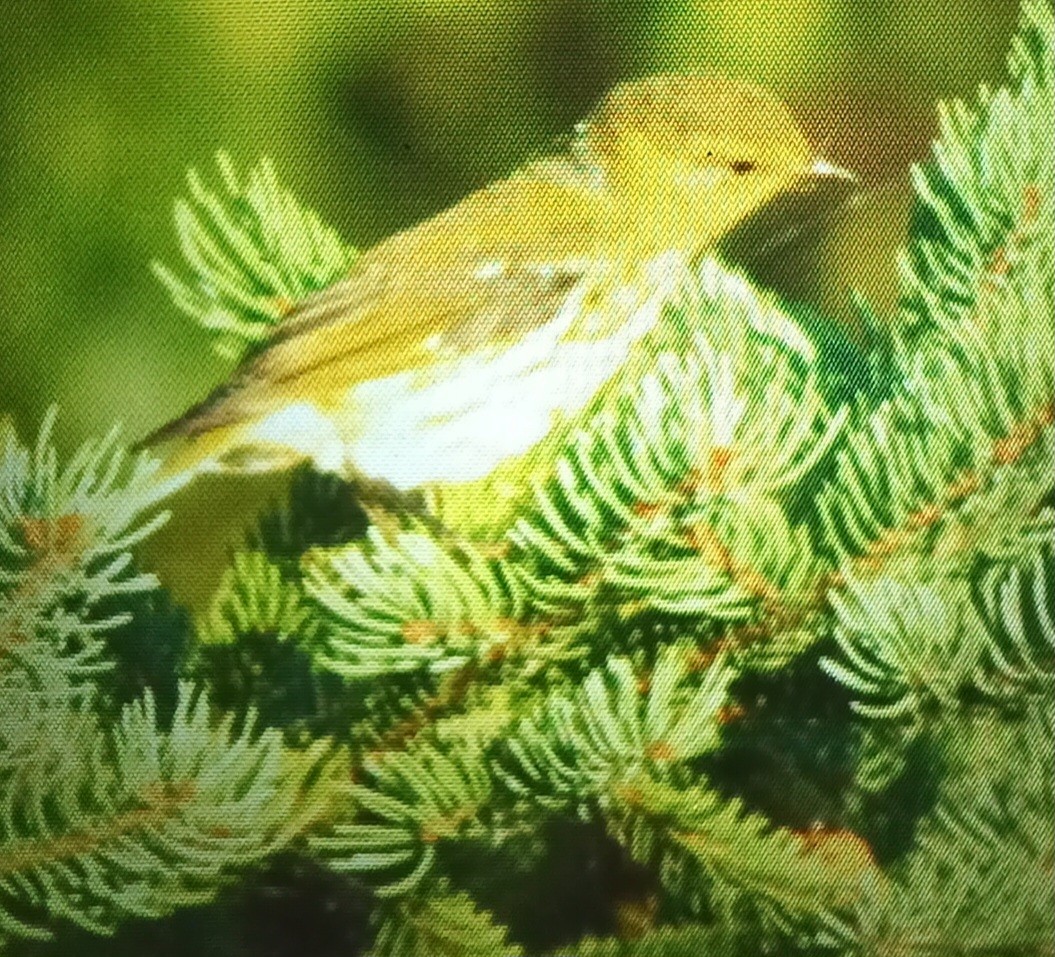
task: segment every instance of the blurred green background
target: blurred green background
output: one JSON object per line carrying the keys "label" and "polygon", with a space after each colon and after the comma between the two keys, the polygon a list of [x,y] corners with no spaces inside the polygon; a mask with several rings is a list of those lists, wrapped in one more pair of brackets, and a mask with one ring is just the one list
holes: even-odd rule
{"label": "blurred green background", "polygon": [[[64,448],[121,420],[130,438],[176,414],[223,378],[228,366],[211,352],[208,336],[175,310],[148,268],[153,258],[180,266],[171,208],[191,165],[215,183],[214,154],[226,148],[242,170],[269,154],[282,180],[360,247],[421,219],[545,149],[620,78],[661,70],[726,72],[767,83],[787,99],[828,158],[858,170],[866,189],[833,225],[824,247],[827,307],[838,314],[851,287],[864,291],[882,308],[894,300],[893,254],[904,233],[909,198],[908,165],[925,157],[936,128],[936,99],[973,95],[980,82],[1000,83],[1018,7],[1016,0],[882,0],[864,5],[847,0],[669,0],[418,0],[414,2],[287,0],[3,0],[0,55],[0,412],[11,412],[24,439],[32,436],[51,402],[62,406],[57,436]],[[213,481],[188,495],[156,547],[159,554],[196,552],[197,580],[176,586],[185,599],[200,597],[245,517],[245,489]]]}

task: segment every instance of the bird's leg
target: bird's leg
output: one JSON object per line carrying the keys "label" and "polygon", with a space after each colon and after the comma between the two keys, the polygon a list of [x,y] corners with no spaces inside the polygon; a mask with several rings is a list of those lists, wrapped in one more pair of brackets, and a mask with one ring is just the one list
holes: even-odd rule
{"label": "bird's leg", "polygon": [[444,515],[443,504],[443,489],[439,486],[432,485],[423,487],[421,493],[425,509],[425,516],[430,528],[441,543],[453,549],[466,553],[479,549],[479,544],[457,532],[438,517]]}
{"label": "bird's leg", "polygon": [[404,524],[405,517],[417,518],[422,516],[424,503],[420,494],[400,491],[386,481],[366,478],[358,475],[350,479],[354,497],[365,513],[370,524],[378,529],[387,542],[394,544]]}
{"label": "bird's leg", "polygon": [[369,520],[389,543],[394,545],[408,518],[426,527],[441,540],[450,540],[453,536],[437,517],[435,506],[439,490],[422,490],[402,491],[383,480],[371,479],[357,475],[349,479],[355,498]]}

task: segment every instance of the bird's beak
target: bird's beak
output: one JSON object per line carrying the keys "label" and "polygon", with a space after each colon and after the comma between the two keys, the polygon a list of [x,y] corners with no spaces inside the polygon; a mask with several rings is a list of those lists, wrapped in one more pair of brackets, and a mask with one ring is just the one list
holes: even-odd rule
{"label": "bird's beak", "polygon": [[840,179],[853,183],[857,181],[856,175],[851,171],[845,168],[832,163],[822,158],[817,158],[808,168],[808,172],[809,176],[829,179]]}

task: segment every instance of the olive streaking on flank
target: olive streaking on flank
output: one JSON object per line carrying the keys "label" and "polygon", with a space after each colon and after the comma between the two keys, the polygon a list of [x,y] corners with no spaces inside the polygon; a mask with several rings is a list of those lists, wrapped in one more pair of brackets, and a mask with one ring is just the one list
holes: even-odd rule
{"label": "olive streaking on flank", "polygon": [[347,277],[298,304],[224,386],[140,444],[166,443],[166,472],[187,477],[204,470],[271,470],[309,459],[321,470],[390,483],[398,489],[476,480],[541,442],[558,418],[578,412],[623,363],[633,344],[655,323],[662,303],[692,264],[737,226],[777,198],[821,181],[849,180],[849,173],[816,157],[787,107],[771,93],[751,84],[719,77],[661,75],[619,84],[577,128],[567,151],[529,164],[432,218],[381,242],[358,257]]}

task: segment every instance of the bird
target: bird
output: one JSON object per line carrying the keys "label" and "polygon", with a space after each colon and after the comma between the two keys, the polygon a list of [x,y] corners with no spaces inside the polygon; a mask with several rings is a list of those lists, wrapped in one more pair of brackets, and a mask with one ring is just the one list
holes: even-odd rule
{"label": "bird", "polygon": [[400,491],[472,482],[537,447],[557,425],[571,421],[613,376],[636,344],[656,323],[665,302],[703,256],[731,232],[779,197],[854,178],[848,171],[816,156],[790,109],[775,93],[748,81],[716,75],[658,74],[621,82],[605,95],[556,152],[532,160],[435,215],[362,251],[343,278],[296,304],[223,384],[181,416],[142,439],[136,447],[163,449],[163,473],[186,481],[203,472],[272,470],[308,460],[319,470],[382,484]]}

